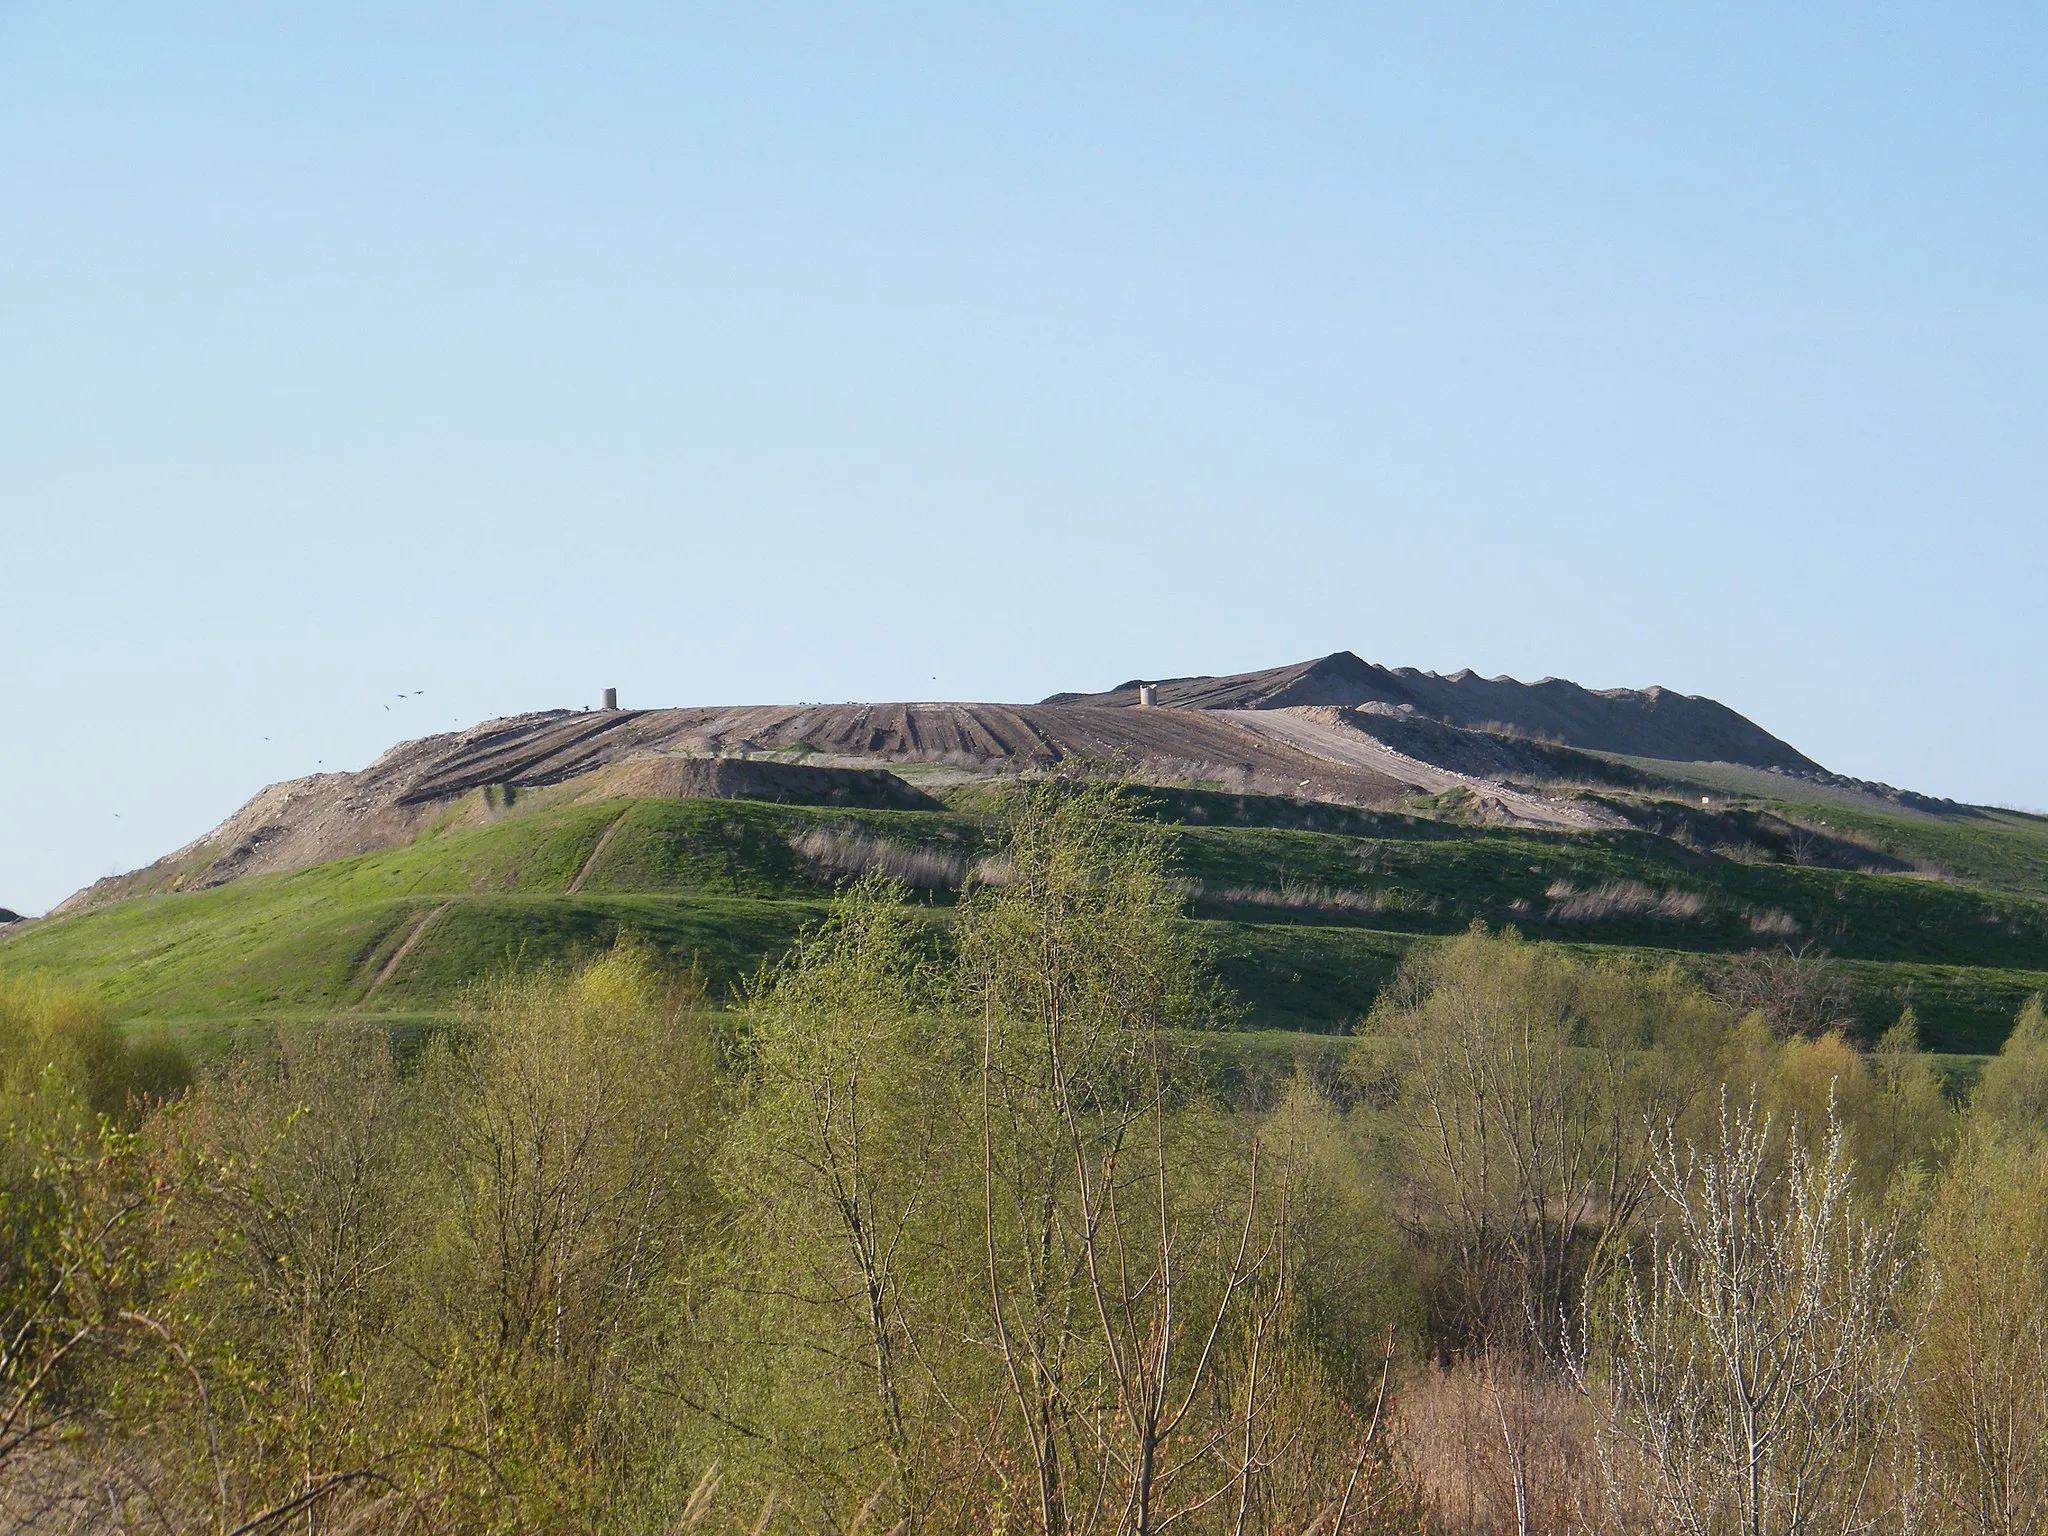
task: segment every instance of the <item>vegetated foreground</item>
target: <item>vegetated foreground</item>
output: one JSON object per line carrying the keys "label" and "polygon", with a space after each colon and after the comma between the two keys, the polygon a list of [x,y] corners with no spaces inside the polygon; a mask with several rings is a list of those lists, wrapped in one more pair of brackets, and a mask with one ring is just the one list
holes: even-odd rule
{"label": "vegetated foreground", "polygon": [[[724,1009],[630,935],[570,966],[521,962],[456,992],[444,1026],[402,1040],[374,1016],[248,1030],[202,1070],[170,1039],[121,1033],[91,996],[41,979],[0,982],[0,1531],[859,1532],[2019,1532],[2048,1522],[2048,1025],[2035,997],[1965,1096],[1948,1094],[1907,1009],[1865,1050],[1829,1026],[1826,971],[1762,958],[1703,987],[1643,950],[1414,929],[1359,1031],[1274,1081],[1233,1079],[1193,1044],[1243,1022],[1213,941],[1239,931],[1186,915],[1247,857],[1369,834],[1162,822],[1160,805],[1236,807],[1056,779],[1018,791],[1002,815],[599,800],[272,882],[326,881],[280,908],[257,879],[166,902],[244,901],[256,927],[391,879],[470,883],[543,869],[579,898],[601,874],[622,904],[635,882],[725,881],[729,917],[811,901],[820,921]],[[1690,901],[1589,888],[1539,867],[1555,923],[1698,919]],[[444,891],[360,958],[380,996],[465,904]],[[1371,883],[1275,888],[1338,909]],[[1483,858],[1455,826],[1407,839]]]}

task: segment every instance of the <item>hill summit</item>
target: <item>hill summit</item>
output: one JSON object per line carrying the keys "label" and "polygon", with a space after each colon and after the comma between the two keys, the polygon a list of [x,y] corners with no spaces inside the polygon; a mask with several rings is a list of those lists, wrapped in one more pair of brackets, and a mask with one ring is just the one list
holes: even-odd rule
{"label": "hill summit", "polygon": [[[1464,729],[1526,738],[1593,751],[1677,761],[1714,761],[1805,774],[1822,773],[1820,765],[1729,707],[1709,698],[1678,694],[1662,688],[1592,690],[1566,680],[1547,677],[1528,685],[1509,677],[1482,678],[1467,668],[1448,675],[1369,663],[1347,650],[1306,662],[1229,676],[1172,678],[1153,682],[1157,706],[1200,710],[1265,710],[1309,706],[1336,706],[1415,717]],[[1043,701],[1049,705],[1137,707],[1144,681],[1135,679],[1100,694],[1060,693]]]}
{"label": "hill summit", "polygon": [[538,711],[396,745],[362,771],[314,775],[265,788],[213,832],[142,870],[110,877],[76,894],[59,910],[76,910],[151,892],[198,889],[408,844],[432,827],[489,822],[521,797],[588,802],[613,796],[744,798],[913,806],[921,791],[896,775],[991,778],[1077,767],[1161,785],[1202,785],[1337,805],[1387,807],[1445,793],[1466,794],[1484,819],[1563,830],[1617,825],[1623,817],[1577,790],[1590,785],[1629,789],[1645,781],[1644,761],[1727,764],[1746,772],[1846,783],[1724,704],[1659,688],[1596,691],[1553,678],[1534,683],[1378,667],[1347,651],[1293,665],[1227,676],[1129,682],[1103,693],[1060,693],[1037,705],[917,702],[620,709],[609,689],[602,709]]}

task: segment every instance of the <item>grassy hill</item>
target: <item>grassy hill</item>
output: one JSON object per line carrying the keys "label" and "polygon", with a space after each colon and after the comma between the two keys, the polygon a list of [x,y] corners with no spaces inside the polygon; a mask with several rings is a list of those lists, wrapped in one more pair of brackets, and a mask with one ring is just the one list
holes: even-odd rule
{"label": "grassy hill", "polygon": [[1732,804],[1777,812],[1813,829],[1845,835],[1876,852],[1920,864],[1991,889],[2048,899],[2048,817],[2006,808],[1943,804],[1918,808],[1912,803],[1888,804],[1865,792],[1729,764],[1668,764],[1645,759],[1615,758],[1662,786],[1692,795],[1705,791]]}
{"label": "grassy hill", "polygon": [[[1993,1050],[2024,998],[2048,982],[2048,821],[2011,812],[1887,813],[1862,800],[1754,800],[1713,813],[1733,843],[1647,830],[1551,832],[1201,790],[1144,790],[1148,813],[1165,823],[1190,902],[1254,1028],[1332,1032],[1363,1015],[1410,945],[1481,922],[1602,952],[1625,952],[1709,970],[1731,951],[1805,944],[1841,963],[1865,1027],[1879,1030],[1911,1002],[1931,1048],[1957,1053]],[[947,793],[945,810],[869,810],[724,800],[637,798],[504,809],[486,826],[440,822],[408,846],[192,892],[146,896],[30,924],[0,939],[0,971],[42,970],[96,991],[124,1020],[204,1034],[260,1020],[364,1012],[425,1024],[445,1016],[464,985],[495,970],[575,958],[634,934],[677,968],[695,965],[723,989],[782,953],[851,871],[875,860],[911,878],[930,921],[944,928],[960,878],[995,846],[1005,790],[969,784]],[[1768,862],[1743,815],[1812,828],[1834,851],[1864,849],[1891,873]]]}

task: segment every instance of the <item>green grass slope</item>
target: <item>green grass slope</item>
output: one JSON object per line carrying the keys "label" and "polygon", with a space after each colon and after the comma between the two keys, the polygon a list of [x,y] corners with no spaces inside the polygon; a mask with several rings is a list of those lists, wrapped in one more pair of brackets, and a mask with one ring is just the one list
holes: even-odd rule
{"label": "green grass slope", "polygon": [[[1878,1030],[1911,1002],[1931,1047],[1957,1053],[1994,1049],[2026,995],[2048,986],[2048,906],[2031,889],[2036,846],[2048,848],[2048,822],[2003,812],[1944,819],[1829,804],[1827,817],[1858,839],[1982,878],[1935,879],[1754,862],[1644,831],[1550,833],[1204,791],[1149,790],[1143,803],[1167,828],[1174,860],[1226,980],[1246,1002],[1249,1027],[1330,1032],[1363,1015],[1410,945],[1480,922],[1585,947],[1709,967],[1727,951],[1803,943],[1844,963],[1865,1026]],[[577,959],[631,934],[678,968],[697,965],[717,989],[781,955],[861,857],[881,856],[959,873],[994,844],[1002,793],[979,787],[957,794],[949,811],[850,810],[734,801],[631,799],[510,809],[491,825],[434,829],[407,847],[201,891],[150,896],[31,924],[0,938],[0,971],[44,971],[97,992],[124,1018],[204,1029],[257,1020],[363,1011],[424,1021],[445,1015],[464,986],[497,970]],[[919,891],[934,923],[947,923],[950,890]]]}
{"label": "green grass slope", "polygon": [[1989,889],[2048,900],[2048,816],[1998,807],[1945,806],[1938,810],[1888,803],[1873,795],[1845,787],[1813,783],[1761,770],[1723,764],[1675,764],[1632,758],[1622,760],[1668,785],[1712,794],[1729,804],[1769,809],[1809,826],[1845,833],[1875,849],[1912,863],[1923,863]]}

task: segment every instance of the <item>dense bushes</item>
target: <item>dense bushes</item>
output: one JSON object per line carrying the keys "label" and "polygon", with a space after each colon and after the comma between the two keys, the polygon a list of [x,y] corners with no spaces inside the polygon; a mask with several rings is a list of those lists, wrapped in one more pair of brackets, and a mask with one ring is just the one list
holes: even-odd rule
{"label": "dense bushes", "polygon": [[1160,837],[1107,790],[1050,786],[1020,808],[994,885],[970,880],[944,951],[880,871],[849,885],[825,924],[727,1010],[625,947],[572,974],[513,975],[477,988],[455,1030],[402,1062],[372,1026],[278,1031],[184,1088],[171,1055],[133,1050],[78,1000],[24,986],[3,993],[0,1529],[411,1531],[1000,1531],[2035,1530],[2048,1506],[2048,1029],[2034,1005],[1962,1114],[1916,1051],[1910,1017],[1868,1053],[1831,1034],[1789,1037],[1680,979],[1475,932],[1416,952],[1358,1040],[1351,1071],[1300,1077],[1264,1107],[1219,1100],[1174,1041],[1231,1015],[1168,878]]}

